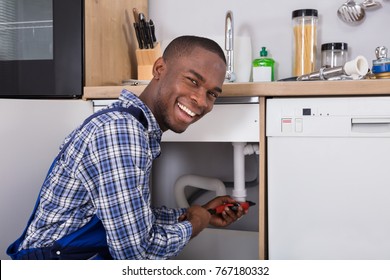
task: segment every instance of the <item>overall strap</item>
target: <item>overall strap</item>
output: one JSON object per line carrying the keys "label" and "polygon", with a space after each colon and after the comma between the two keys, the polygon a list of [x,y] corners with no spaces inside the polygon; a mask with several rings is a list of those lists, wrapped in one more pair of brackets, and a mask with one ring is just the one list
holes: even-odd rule
{"label": "overall strap", "polygon": [[[79,128],[80,129],[84,127],[87,124],[93,119],[101,115],[111,112],[117,111],[122,112],[126,112],[134,116],[143,126],[146,130],[148,127],[148,122],[146,117],[142,110],[137,107],[130,106],[132,107],[114,107],[101,110],[93,114],[86,119]],[[18,249],[20,245],[23,241],[25,237],[28,228],[34,218],[35,214],[40,202],[40,192],[35,204],[33,211],[21,236],[7,248],[7,254],[13,259],[17,259],[21,257],[18,254]],[[67,148],[72,141],[76,134],[75,132],[70,139],[65,143],[51,165],[44,181],[45,181],[48,176],[51,172],[56,163],[62,154]],[[94,222],[97,223],[97,221]]]}
{"label": "overall strap", "polygon": [[[146,130],[148,127],[148,122],[142,110],[137,107],[136,107],[130,106],[132,107],[115,107],[104,109],[101,110],[93,114],[86,119],[85,120],[82,124],[79,129],[83,128],[83,127],[93,119],[99,116],[107,113],[116,111],[129,113],[135,117],[144,127]],[[70,140],[64,145],[59,153],[56,158],[57,159],[61,156],[62,152],[66,150],[66,149],[74,138],[75,134],[74,134]]]}

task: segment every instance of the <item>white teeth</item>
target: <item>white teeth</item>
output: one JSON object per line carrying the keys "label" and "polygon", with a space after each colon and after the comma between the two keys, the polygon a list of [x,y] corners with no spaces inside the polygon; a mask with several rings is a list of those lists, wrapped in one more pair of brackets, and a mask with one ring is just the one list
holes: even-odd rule
{"label": "white teeth", "polygon": [[196,114],[189,109],[185,106],[179,103],[178,104],[179,108],[185,112],[192,117],[194,117]]}

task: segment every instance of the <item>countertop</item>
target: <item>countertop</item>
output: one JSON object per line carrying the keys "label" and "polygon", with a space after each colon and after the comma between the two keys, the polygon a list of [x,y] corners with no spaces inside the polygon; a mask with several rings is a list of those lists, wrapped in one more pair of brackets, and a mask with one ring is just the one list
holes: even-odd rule
{"label": "countertop", "polygon": [[[262,96],[266,97],[281,96],[337,96],[360,95],[390,95],[390,79],[369,79],[365,80],[354,80],[332,81],[283,81],[269,82],[227,83],[223,85],[223,91],[222,96],[230,97],[239,96]],[[139,95],[144,89],[146,85],[133,86],[129,85],[123,86],[108,86],[84,87],[84,94],[83,98],[87,100],[94,99],[113,99],[118,97],[122,89],[125,88]]]}

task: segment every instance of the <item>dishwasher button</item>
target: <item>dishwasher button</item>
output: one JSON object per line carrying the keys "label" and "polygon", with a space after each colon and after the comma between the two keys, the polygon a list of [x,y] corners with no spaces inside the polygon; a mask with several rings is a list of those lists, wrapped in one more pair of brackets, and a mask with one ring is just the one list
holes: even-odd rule
{"label": "dishwasher button", "polygon": [[296,118],[295,121],[295,132],[300,133],[304,132],[303,131],[303,119],[301,118]]}
{"label": "dishwasher button", "polygon": [[284,133],[289,133],[293,132],[293,126],[292,119],[290,118],[282,118],[281,121],[281,132]]}

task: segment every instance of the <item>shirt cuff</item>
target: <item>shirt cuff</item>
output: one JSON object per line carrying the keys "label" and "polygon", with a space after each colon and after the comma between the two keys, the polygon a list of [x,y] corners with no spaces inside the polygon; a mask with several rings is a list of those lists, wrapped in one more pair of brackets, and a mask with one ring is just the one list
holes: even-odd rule
{"label": "shirt cuff", "polygon": [[180,230],[183,237],[183,248],[186,244],[187,245],[191,238],[192,232],[192,224],[188,221],[184,221],[177,224],[177,225],[179,229]]}

